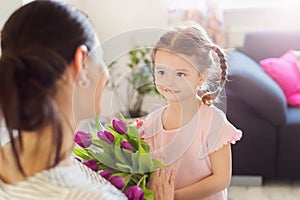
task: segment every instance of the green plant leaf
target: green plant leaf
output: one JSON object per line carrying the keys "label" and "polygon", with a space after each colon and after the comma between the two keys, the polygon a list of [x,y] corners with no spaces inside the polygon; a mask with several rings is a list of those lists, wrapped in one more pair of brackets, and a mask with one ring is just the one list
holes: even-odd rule
{"label": "green plant leaf", "polygon": [[119,171],[126,172],[131,172],[132,171],[132,167],[131,166],[119,163],[116,163],[117,168],[118,166]]}
{"label": "green plant leaf", "polygon": [[111,62],[108,66],[108,68],[112,68],[117,62],[118,61],[115,61]]}
{"label": "green plant leaf", "polygon": [[146,141],[140,140],[139,143],[139,145],[143,148],[145,152],[150,152],[150,147],[148,143]]}
{"label": "green plant leaf", "polygon": [[116,159],[116,162],[122,163],[127,165],[131,165],[130,160],[130,153],[129,155],[127,151],[127,154],[125,150],[124,152],[119,146],[121,145],[116,146],[118,145],[115,145],[114,151]]}
{"label": "green plant leaf", "polygon": [[140,138],[140,134],[136,128],[132,126],[128,126],[128,129],[127,134],[131,136],[134,136],[136,138]]}
{"label": "green plant leaf", "polygon": [[141,187],[144,193],[144,196],[145,200],[154,200],[154,192],[152,190],[148,189],[146,183],[147,185],[146,180],[147,179],[143,179],[143,181],[141,185],[143,187]]}
{"label": "green plant leaf", "polygon": [[132,167],[132,171],[130,172],[134,173],[138,173],[139,171],[139,153],[132,153],[131,156]]}
{"label": "green plant leaf", "polygon": [[166,165],[162,163],[158,160],[156,159],[152,159],[153,165],[154,165],[154,169],[159,169],[165,167]]}
{"label": "green plant leaf", "polygon": [[81,158],[85,160],[88,160],[90,158],[88,153],[86,152],[88,151],[82,148],[72,148],[72,150],[74,153],[76,155]]}
{"label": "green plant leaf", "polygon": [[113,126],[109,125],[106,127],[107,131],[108,131],[114,135],[116,141],[117,140],[121,140],[125,139],[126,136],[121,134],[120,134],[114,130]]}
{"label": "green plant leaf", "polygon": [[106,129],[105,128],[100,121],[99,117],[97,116],[96,115],[94,119],[96,127],[98,131],[102,131]]}
{"label": "green plant leaf", "polygon": [[150,153],[139,153],[139,173],[145,173],[151,171],[151,168],[153,168],[153,163],[152,165]]}
{"label": "green plant leaf", "polygon": [[93,158],[94,158],[101,163],[113,169],[116,169],[117,167],[115,161],[116,160],[107,154],[103,152],[91,152],[93,151],[89,152]]}

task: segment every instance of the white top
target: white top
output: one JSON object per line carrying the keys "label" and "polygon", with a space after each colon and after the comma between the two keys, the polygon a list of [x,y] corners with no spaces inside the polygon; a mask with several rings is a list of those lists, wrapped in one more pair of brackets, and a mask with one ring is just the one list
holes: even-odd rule
{"label": "white top", "polygon": [[118,190],[99,175],[79,162],[74,159],[74,165],[63,167],[57,167],[37,173],[36,175],[32,176],[27,179],[16,184],[6,184],[0,180],[0,199],[3,200],[52,200],[95,200],[126,200],[127,198]]}

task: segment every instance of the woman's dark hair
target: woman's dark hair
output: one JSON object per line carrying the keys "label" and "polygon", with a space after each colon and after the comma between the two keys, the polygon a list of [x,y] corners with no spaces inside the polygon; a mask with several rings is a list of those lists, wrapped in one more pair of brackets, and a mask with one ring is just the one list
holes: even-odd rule
{"label": "woman's dark hair", "polygon": [[[62,126],[61,121],[63,117],[60,113],[54,101],[54,96],[57,92],[56,83],[62,76],[74,56],[77,47],[83,44],[90,50],[94,47],[95,43],[94,36],[95,32],[87,16],[73,7],[61,2],[40,0],[42,1],[35,1],[23,6],[14,12],[9,18],[2,29],[1,36],[1,43],[2,55],[0,59],[0,108],[1,114],[5,121],[10,137],[15,160],[21,173],[26,175],[20,162],[19,155],[23,148],[22,141],[22,132],[39,130],[46,126],[50,125],[53,133],[52,142],[54,144],[55,159],[54,164],[49,162],[49,167],[56,166],[63,157],[61,150],[62,144]],[[13,130],[17,131],[18,137],[14,139],[13,134]]]}

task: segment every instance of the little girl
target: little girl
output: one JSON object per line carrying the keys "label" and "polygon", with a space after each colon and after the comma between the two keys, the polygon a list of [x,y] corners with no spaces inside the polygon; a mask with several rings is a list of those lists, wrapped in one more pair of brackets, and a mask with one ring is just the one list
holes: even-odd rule
{"label": "little girl", "polygon": [[242,133],[227,121],[225,114],[217,108],[213,104],[226,82],[227,68],[226,60],[223,51],[211,41],[206,33],[202,28],[195,25],[184,25],[176,28],[164,34],[155,45],[152,54],[153,75],[155,84],[158,90],[167,102],[165,106],[151,113],[145,120],[144,128],[146,140],[150,145],[154,154],[163,155],[163,162],[172,168],[172,171],[164,169],[156,172],[151,186],[155,193],[156,199],[191,199],[220,200],[227,199],[226,189],[230,182],[231,176],[231,150],[230,143],[234,143],[241,138]]}

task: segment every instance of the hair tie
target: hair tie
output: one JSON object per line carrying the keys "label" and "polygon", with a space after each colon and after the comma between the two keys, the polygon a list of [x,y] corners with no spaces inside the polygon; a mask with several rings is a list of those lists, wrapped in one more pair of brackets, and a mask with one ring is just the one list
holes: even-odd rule
{"label": "hair tie", "polygon": [[219,48],[217,46],[213,46],[212,50],[213,49],[215,51]]}

